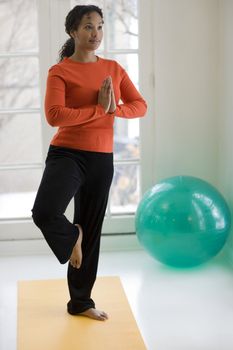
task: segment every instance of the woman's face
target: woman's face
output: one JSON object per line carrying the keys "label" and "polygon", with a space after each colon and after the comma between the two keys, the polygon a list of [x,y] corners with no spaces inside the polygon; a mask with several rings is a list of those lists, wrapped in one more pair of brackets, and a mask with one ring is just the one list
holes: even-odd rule
{"label": "woman's face", "polygon": [[103,34],[103,20],[100,15],[96,12],[91,12],[91,13],[84,15],[79,25],[77,30],[73,31],[69,34],[74,38],[76,46],[79,50],[84,50],[93,51],[97,49],[100,45],[102,40]]}

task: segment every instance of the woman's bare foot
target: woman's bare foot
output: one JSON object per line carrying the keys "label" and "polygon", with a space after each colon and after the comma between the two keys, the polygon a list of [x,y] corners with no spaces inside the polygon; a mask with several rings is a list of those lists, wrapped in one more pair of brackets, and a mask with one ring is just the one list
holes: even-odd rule
{"label": "woman's bare foot", "polygon": [[71,255],[70,260],[71,265],[75,268],[80,268],[82,260],[82,251],[81,247],[83,235],[82,229],[80,225],[78,224],[76,224],[79,230],[79,236],[77,241],[74,247]]}
{"label": "woman's bare foot", "polygon": [[108,319],[108,315],[103,311],[96,310],[95,308],[91,308],[83,312],[78,314],[79,315],[85,316],[96,320],[104,321]]}

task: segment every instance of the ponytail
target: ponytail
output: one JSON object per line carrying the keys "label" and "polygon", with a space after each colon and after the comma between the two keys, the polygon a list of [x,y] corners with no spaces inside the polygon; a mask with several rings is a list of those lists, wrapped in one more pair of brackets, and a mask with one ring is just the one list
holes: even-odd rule
{"label": "ponytail", "polygon": [[59,62],[61,62],[65,57],[69,57],[70,56],[74,53],[75,49],[74,39],[72,37],[70,38],[66,41],[62,47],[59,52]]}

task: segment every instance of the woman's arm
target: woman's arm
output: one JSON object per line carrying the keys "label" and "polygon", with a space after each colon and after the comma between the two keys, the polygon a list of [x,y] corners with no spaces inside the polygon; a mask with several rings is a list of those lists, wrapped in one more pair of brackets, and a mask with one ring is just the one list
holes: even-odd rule
{"label": "woman's arm", "polygon": [[123,71],[123,75],[122,80],[120,85],[121,97],[123,104],[118,104],[114,113],[117,117],[130,118],[140,117],[144,116],[147,110],[147,105],[145,101],[140,94],[130,79],[128,75],[124,69]]}
{"label": "woman's arm", "polygon": [[71,126],[84,124],[92,120],[106,116],[105,111],[101,104],[84,106],[79,108],[69,108],[65,106],[65,88],[66,84],[64,79],[58,70],[60,70],[57,66],[53,66],[55,67],[50,68],[47,80],[47,86],[45,100],[45,110],[46,118],[48,122],[51,126],[57,126],[61,127],[66,126]]}

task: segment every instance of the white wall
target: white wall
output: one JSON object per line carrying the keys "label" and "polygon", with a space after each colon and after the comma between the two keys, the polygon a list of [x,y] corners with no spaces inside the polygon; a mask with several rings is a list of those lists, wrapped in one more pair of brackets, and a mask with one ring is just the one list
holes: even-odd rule
{"label": "white wall", "polygon": [[[233,0],[220,0],[219,22],[220,24],[220,56],[219,86],[220,106],[218,122],[219,134],[219,181],[219,188],[225,196],[230,206],[233,215]],[[227,255],[233,265],[233,234],[231,237],[226,247]]]}
{"label": "white wall", "polygon": [[218,0],[154,0],[154,26],[155,40],[154,44],[155,86],[155,115],[156,121],[155,144],[155,181],[174,175],[191,175],[200,177],[215,185],[217,181],[217,159],[216,155],[218,150],[216,121],[218,117],[218,86],[217,81],[218,73]]}
{"label": "white wall", "polygon": [[[155,161],[155,182],[166,177],[183,174],[201,177],[216,186],[224,195],[233,213],[233,67],[233,0],[154,0],[154,64],[156,84],[155,89],[155,143],[154,147]],[[233,235],[232,233],[225,248],[226,255],[233,264]]]}

